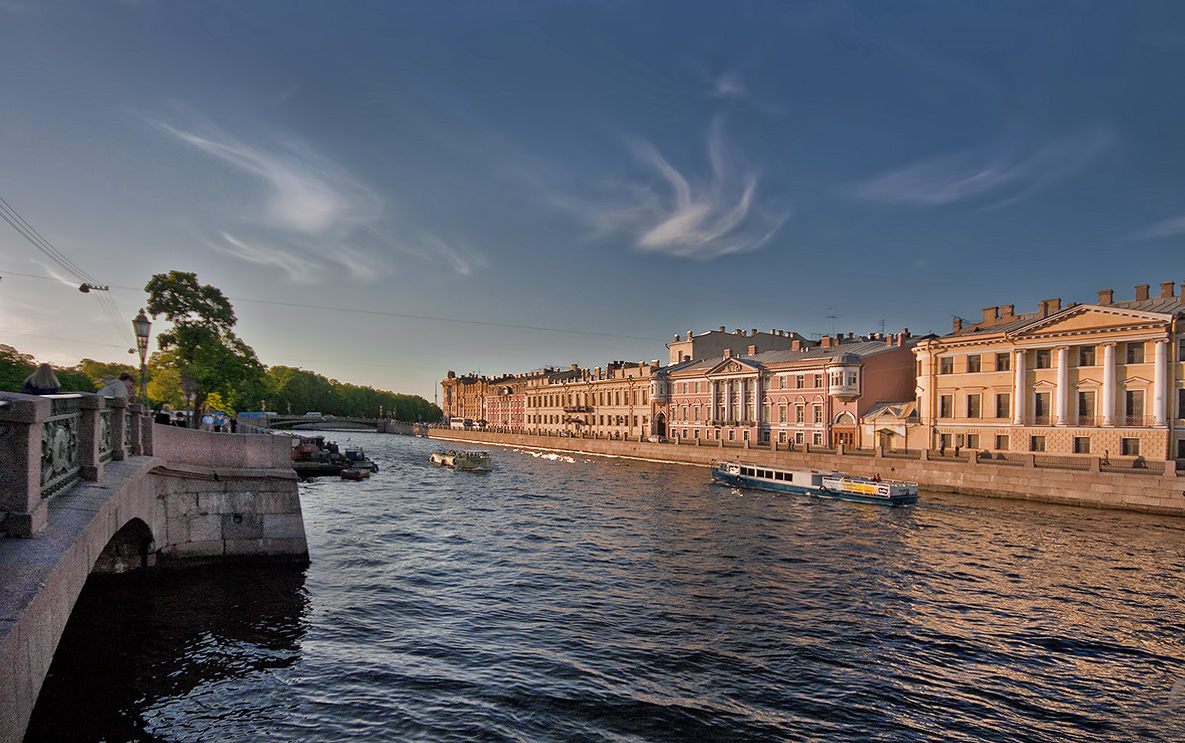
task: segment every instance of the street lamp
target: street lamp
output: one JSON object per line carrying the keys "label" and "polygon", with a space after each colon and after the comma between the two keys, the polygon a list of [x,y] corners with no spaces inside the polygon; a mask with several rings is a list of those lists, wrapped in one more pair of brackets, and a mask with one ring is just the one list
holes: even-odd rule
{"label": "street lamp", "polygon": [[140,361],[140,398],[142,403],[147,405],[146,382],[146,355],[151,323],[141,308],[138,315],[132,322],[134,329]]}

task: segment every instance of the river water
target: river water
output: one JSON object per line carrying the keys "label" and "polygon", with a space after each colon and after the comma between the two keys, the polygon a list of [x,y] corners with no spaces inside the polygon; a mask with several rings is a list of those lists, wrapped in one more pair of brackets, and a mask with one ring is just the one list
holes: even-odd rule
{"label": "river water", "polygon": [[324,478],[300,485],[312,561],[307,570],[238,568],[184,573],[154,581],[89,583],[64,637],[29,731],[27,741],[933,741],[1185,741],[1185,681],[1185,633],[1185,519],[924,493],[922,505],[897,509],[712,486],[706,468],[496,448],[491,474],[457,473],[427,463],[434,442],[409,437],[340,433],[365,447],[382,471],[363,483]]}

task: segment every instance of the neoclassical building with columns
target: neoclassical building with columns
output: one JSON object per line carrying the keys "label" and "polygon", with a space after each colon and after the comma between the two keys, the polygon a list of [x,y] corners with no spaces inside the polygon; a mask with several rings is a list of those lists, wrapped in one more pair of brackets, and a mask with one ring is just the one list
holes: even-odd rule
{"label": "neoclassical building with columns", "polygon": [[1041,301],[1036,312],[1015,315],[1013,305],[984,308],[981,321],[970,325],[956,318],[953,333],[919,343],[914,350],[917,361],[917,406],[921,426],[927,429],[930,447],[1077,455],[1143,457],[1147,459],[1185,458],[1185,297],[1177,295],[1173,281],[1160,284],[1159,296],[1150,296],[1149,285],[1138,285],[1133,300],[1115,301],[1112,290],[1100,291],[1097,304],[1069,304],[1063,307],[1060,298]]}

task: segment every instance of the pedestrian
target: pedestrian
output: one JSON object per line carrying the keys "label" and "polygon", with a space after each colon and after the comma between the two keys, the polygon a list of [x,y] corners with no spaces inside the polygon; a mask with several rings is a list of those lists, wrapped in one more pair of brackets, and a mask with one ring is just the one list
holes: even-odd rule
{"label": "pedestrian", "polygon": [[209,432],[213,430],[213,424],[214,420],[212,415],[208,412],[201,418],[201,424],[202,430]]}
{"label": "pedestrian", "polygon": [[60,384],[56,377],[51,366],[47,363],[43,363],[34,372],[25,379],[21,389],[21,394],[40,395],[58,394],[60,390]]}
{"label": "pedestrian", "polygon": [[118,397],[126,399],[130,401],[134,399],[135,395],[135,384],[131,375],[126,372],[122,372],[117,379],[111,381],[102,389],[97,393],[109,397]]}

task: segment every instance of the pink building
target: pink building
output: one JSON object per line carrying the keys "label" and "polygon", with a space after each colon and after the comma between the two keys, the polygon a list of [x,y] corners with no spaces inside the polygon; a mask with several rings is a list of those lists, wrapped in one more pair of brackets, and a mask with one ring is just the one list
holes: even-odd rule
{"label": "pink building", "polygon": [[859,447],[872,446],[875,442],[861,440],[860,418],[879,402],[913,400],[916,384],[913,345],[907,330],[898,335],[859,337],[825,337],[817,343],[795,339],[790,350],[758,352],[753,344],[741,355],[727,347],[720,358],[684,362],[669,368],[665,377],[669,392],[664,411],[669,437],[766,443],[773,440],[780,444]]}

